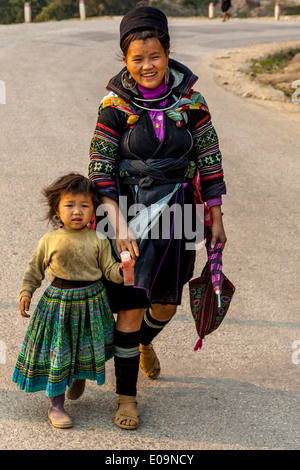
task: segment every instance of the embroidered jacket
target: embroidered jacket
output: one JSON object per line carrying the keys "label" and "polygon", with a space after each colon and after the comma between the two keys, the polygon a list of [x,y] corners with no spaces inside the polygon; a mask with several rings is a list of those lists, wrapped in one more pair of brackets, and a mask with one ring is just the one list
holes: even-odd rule
{"label": "embroidered jacket", "polygon": [[[174,79],[172,86],[173,103],[164,112],[167,118],[175,122],[178,127],[184,125],[188,127],[193,137],[193,149],[191,161],[186,171],[186,177],[191,178],[196,175],[197,169],[200,182],[202,200],[206,201],[217,198],[226,193],[226,188],[223,176],[222,160],[217,133],[212,123],[210,113],[206,102],[201,94],[191,89],[198,78],[188,68],[176,61],[170,59],[169,63],[170,71]],[[103,98],[99,107],[96,127],[90,148],[89,177],[97,183],[100,194],[105,195],[117,200],[116,175],[116,165],[120,156],[120,141],[125,131],[137,125],[140,118],[140,112],[134,101],[137,91],[129,91],[123,87],[121,78],[125,68],[120,73],[111,79],[107,87],[109,94]],[[118,171],[120,178],[128,175]]]}

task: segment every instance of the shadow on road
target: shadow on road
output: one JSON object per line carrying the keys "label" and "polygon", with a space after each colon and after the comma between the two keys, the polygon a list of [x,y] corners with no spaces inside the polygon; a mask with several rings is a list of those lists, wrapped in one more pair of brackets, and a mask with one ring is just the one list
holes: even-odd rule
{"label": "shadow on road", "polygon": [[5,441],[11,450],[13,444],[18,449],[18,442],[12,442],[14,424],[22,424],[24,435],[30,430],[31,436],[29,441],[23,440],[22,448],[35,448],[37,441],[33,438],[43,432],[43,448],[56,448],[75,449],[79,438],[81,448],[101,448],[101,435],[111,433],[114,438],[110,448],[117,450],[126,449],[127,438],[134,434],[135,443],[131,449],[151,449],[151,442],[153,438],[162,444],[168,440],[168,448],[178,448],[201,449],[210,444],[220,448],[266,448],[271,449],[279,448],[274,443],[281,443],[280,449],[295,449],[299,434],[298,419],[295,413],[297,394],[289,392],[260,387],[229,379],[204,379],[200,377],[170,377],[160,378],[155,384],[142,377],[140,381],[139,407],[140,413],[140,426],[136,431],[128,433],[117,428],[112,421],[116,409],[114,392],[103,388],[99,389],[92,382],[88,382],[87,390],[83,397],[75,402],[66,401],[66,409],[73,418],[74,426],[72,430],[63,431],[63,442],[55,443],[62,435],[62,431],[54,430],[47,421],[48,400],[44,393],[26,394],[20,391],[0,391],[2,410],[0,416],[0,430],[9,423],[11,428],[6,434]]}

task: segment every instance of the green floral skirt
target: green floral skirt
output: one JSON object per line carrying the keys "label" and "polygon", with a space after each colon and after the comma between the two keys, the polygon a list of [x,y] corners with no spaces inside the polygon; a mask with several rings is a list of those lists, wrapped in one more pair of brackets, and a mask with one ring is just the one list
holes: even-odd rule
{"label": "green floral skirt", "polygon": [[50,286],[46,289],[35,310],[30,321],[19,355],[12,378],[19,388],[27,392],[45,390],[48,397],[56,396],[65,392],[67,386],[72,386],[72,378],[96,380],[98,385],[102,385],[105,381],[105,362],[113,357],[113,344],[114,318],[109,305],[106,292],[100,280],[93,284],[86,287],[71,289],[62,289]]}

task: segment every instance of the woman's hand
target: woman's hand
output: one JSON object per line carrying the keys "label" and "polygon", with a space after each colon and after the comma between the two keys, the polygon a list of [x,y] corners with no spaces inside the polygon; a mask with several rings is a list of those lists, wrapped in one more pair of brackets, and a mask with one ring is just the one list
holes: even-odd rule
{"label": "woman's hand", "polygon": [[119,254],[123,251],[129,251],[133,260],[139,255],[139,250],[137,242],[135,237],[133,233],[129,228],[118,206],[117,202],[107,197],[103,197],[101,201],[102,206],[115,232],[116,238],[116,243]]}
{"label": "woman's hand", "polygon": [[20,301],[19,306],[20,312],[23,317],[29,318],[31,316],[25,312],[25,310],[28,311],[30,307],[31,299],[29,296],[23,296]]}
{"label": "woman's hand", "polygon": [[224,250],[227,239],[224,228],[223,223],[222,217],[221,206],[217,205],[219,206],[213,206],[210,208],[212,216],[212,234],[211,247],[213,248],[219,239],[221,241],[222,245],[222,250]]}
{"label": "woman's hand", "polygon": [[124,221],[124,223],[120,224],[119,229],[116,234],[116,242],[117,248],[120,254],[123,251],[129,251],[132,259],[134,260],[138,255],[139,257],[139,250],[137,242],[135,237],[133,233]]}

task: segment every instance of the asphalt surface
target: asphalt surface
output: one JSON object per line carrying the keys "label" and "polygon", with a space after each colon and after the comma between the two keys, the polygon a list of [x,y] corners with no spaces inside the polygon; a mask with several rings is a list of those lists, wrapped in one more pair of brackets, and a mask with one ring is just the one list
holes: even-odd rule
{"label": "asphalt surface", "polygon": [[[207,99],[220,140],[228,193],[224,198],[224,223],[228,240],[224,255],[224,272],[236,286],[236,294],[229,312],[220,329],[208,337],[201,351],[192,351],[197,338],[189,307],[187,289],[177,314],[155,342],[162,366],[161,378],[153,382],[140,373],[138,385],[140,425],[136,431],[123,431],[112,423],[116,407],[113,361],[107,363],[106,384],[100,388],[90,381],[83,397],[77,402],[68,402],[66,406],[75,423],[71,430],[55,430],[47,420],[48,401],[43,392],[28,394],[18,390],[10,380],[28,322],[18,313],[18,295],[24,271],[40,237],[49,229],[43,220],[44,208],[41,204],[41,189],[63,173],[71,171],[87,172],[89,146],[96,121],[98,106],[109,78],[119,70],[122,64],[118,47],[119,18],[0,26],[0,78],[6,85],[6,105],[0,99],[1,222],[0,241],[1,287],[0,310],[0,450],[154,450],[158,451],[235,450],[299,450],[299,379],[300,345],[299,300],[299,148],[299,116],[278,113],[231,94],[216,84],[210,63],[214,54],[226,49],[253,44],[300,39],[299,21],[235,20],[224,24],[220,20],[174,19],[170,21],[173,57],[189,66],[200,77],[196,87]],[[195,275],[199,274],[205,261],[205,252],[198,252]],[[31,312],[47,283],[47,277],[42,287],[34,294]]]}

